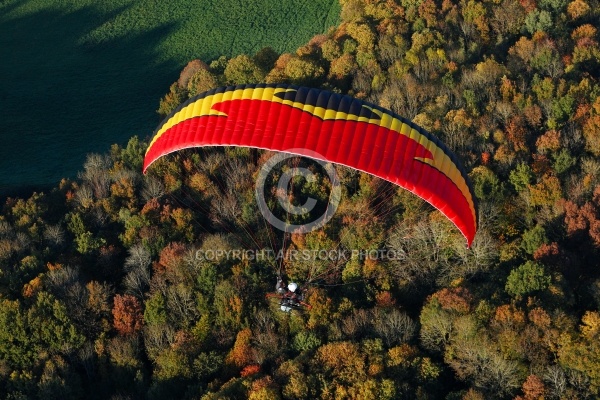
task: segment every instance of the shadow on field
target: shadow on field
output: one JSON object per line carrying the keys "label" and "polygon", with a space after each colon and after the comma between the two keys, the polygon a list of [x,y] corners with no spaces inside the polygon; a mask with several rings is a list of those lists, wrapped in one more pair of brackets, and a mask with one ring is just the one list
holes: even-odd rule
{"label": "shadow on field", "polygon": [[127,8],[105,12],[92,6],[68,11],[52,8],[25,12],[26,1],[0,5],[0,126],[3,144],[0,148],[0,196],[16,193],[18,189],[56,182],[80,169],[87,153],[107,151],[112,143],[125,143],[133,134],[143,138],[150,135],[159,118],[155,111],[160,97],[168,91],[169,84],[175,80],[181,67],[172,61],[161,61],[157,49],[163,38],[178,26],[172,24],[97,43],[84,40],[89,33],[103,24],[107,24]]}

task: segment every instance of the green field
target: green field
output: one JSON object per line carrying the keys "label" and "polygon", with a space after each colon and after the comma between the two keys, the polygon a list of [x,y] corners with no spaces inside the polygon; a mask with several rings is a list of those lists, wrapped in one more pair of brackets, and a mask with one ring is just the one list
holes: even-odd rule
{"label": "green field", "polygon": [[137,1],[115,0],[100,2],[89,0],[34,0],[28,1],[0,0],[0,133],[4,141],[0,151],[0,194],[14,192],[18,189],[54,184],[62,177],[73,177],[89,152],[105,152],[112,143],[123,143],[134,134],[143,138],[150,135],[159,118],[155,111],[160,97],[168,91],[169,84],[176,80],[182,67],[194,57],[209,61],[221,55],[253,54],[262,47],[269,46],[280,52],[293,51],[315,34],[323,32],[338,22],[339,5],[337,0],[205,0]]}

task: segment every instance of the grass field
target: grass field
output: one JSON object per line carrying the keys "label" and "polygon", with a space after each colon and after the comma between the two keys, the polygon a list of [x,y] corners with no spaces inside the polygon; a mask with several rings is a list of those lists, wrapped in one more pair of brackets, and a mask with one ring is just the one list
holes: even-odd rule
{"label": "grass field", "polygon": [[220,55],[252,54],[264,46],[270,46],[280,52],[294,50],[315,34],[323,32],[338,22],[339,0],[115,0],[99,2],[91,0],[0,0],[0,132],[3,144],[0,148],[0,195],[21,189],[54,184],[62,177],[74,177],[88,152],[105,152],[112,143],[125,143],[132,135],[149,136],[159,119],[155,111],[161,98],[187,61],[197,57],[209,62]]}

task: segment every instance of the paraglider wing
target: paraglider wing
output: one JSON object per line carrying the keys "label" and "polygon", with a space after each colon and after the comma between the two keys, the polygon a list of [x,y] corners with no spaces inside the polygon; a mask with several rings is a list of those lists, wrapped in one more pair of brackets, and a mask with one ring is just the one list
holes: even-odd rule
{"label": "paraglider wing", "polygon": [[324,161],[340,164],[383,178],[412,192],[434,206],[453,222],[465,237],[470,247],[477,229],[476,201],[467,175],[454,154],[434,136],[423,129],[388,110],[352,97],[321,90],[287,85],[269,85],[263,84],[219,88],[203,93],[181,105],[159,125],[144,158],[144,174],[150,165],[163,155],[185,148],[205,146],[243,146],[285,152],[292,148],[294,154],[313,156],[315,152],[322,155]]}

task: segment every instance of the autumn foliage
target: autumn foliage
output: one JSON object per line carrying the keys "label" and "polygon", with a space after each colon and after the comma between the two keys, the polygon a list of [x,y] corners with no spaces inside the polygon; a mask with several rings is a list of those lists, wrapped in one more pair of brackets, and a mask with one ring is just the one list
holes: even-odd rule
{"label": "autumn foliage", "polygon": [[[218,86],[245,82],[294,83],[351,95],[388,108],[423,127],[449,146],[464,167],[478,198],[478,233],[469,249],[455,227],[424,201],[391,183],[336,165],[342,191],[340,206],[327,226],[310,233],[281,234],[262,217],[255,198],[255,181],[271,153],[253,148],[208,148],[178,151],[159,160],[142,176],[141,166],[147,143],[134,137],[124,146],[114,145],[104,154],[89,154],[78,177],[26,198],[5,198],[0,217],[0,397],[13,399],[238,398],[263,399],[584,399],[600,397],[600,56],[598,21],[600,9],[596,0],[401,1],[341,0],[340,24],[281,54],[272,49],[188,63],[157,105],[164,116],[190,97]],[[214,251],[260,250],[356,250],[394,252],[389,259],[279,260],[216,256]],[[287,192],[276,185],[277,172],[266,183],[267,204],[278,208],[278,193],[299,204],[309,198],[327,201],[331,184],[320,169],[312,167],[317,180],[292,179]],[[264,296],[273,291],[278,271],[303,286],[311,311],[286,313]],[[282,171],[304,161],[291,158]]]}
{"label": "autumn foliage", "polygon": [[130,295],[116,295],[114,299],[114,305],[112,311],[114,322],[114,327],[119,334],[124,336],[133,335],[137,333],[141,330],[143,323],[142,307],[138,299]]}

